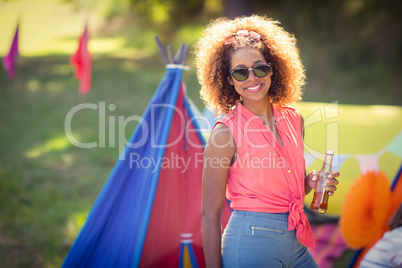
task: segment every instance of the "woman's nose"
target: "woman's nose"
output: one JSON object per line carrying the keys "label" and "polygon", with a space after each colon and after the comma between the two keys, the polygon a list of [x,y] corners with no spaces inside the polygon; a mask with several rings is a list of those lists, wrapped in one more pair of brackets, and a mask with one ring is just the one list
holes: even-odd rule
{"label": "woman's nose", "polygon": [[247,80],[250,79],[257,77],[256,76],[254,72],[254,69],[252,68],[248,68],[248,72],[249,72]]}

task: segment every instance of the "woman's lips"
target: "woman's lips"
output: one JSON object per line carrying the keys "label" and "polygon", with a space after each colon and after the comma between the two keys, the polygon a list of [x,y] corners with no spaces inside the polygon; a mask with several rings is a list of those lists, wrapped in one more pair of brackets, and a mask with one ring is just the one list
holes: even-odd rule
{"label": "woman's lips", "polygon": [[259,84],[251,86],[245,88],[246,91],[253,92],[257,92],[262,88],[262,84]]}

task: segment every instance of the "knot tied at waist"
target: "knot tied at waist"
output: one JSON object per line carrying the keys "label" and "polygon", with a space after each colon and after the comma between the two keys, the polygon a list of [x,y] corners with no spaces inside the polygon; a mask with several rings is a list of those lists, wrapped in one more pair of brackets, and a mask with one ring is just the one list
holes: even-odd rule
{"label": "knot tied at waist", "polygon": [[301,244],[307,247],[314,247],[314,237],[308,221],[307,217],[304,212],[304,207],[299,197],[293,196],[293,198],[289,205],[288,228],[289,232],[291,230],[296,229],[296,236]]}

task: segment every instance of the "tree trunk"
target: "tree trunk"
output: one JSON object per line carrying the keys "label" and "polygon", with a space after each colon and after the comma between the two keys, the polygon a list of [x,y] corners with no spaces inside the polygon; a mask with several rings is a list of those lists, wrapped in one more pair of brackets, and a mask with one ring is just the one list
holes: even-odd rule
{"label": "tree trunk", "polygon": [[253,0],[225,0],[224,5],[225,3],[225,14],[228,18],[233,19],[237,17],[244,16],[248,16],[252,15],[253,10],[252,5]]}

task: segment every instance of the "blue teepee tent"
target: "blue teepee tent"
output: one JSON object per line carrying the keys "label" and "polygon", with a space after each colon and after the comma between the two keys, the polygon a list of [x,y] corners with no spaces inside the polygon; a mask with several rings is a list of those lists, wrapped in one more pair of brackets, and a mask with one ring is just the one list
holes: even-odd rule
{"label": "blue teepee tent", "polygon": [[186,98],[184,85],[182,81],[183,65],[188,48],[184,45],[175,56],[175,61],[167,64],[167,70],[159,86],[119,159],[117,161],[107,181],[97,199],[83,227],[63,263],[63,267],[152,267],[205,266],[201,242],[201,192],[202,158],[205,142],[200,132],[189,103]]}

